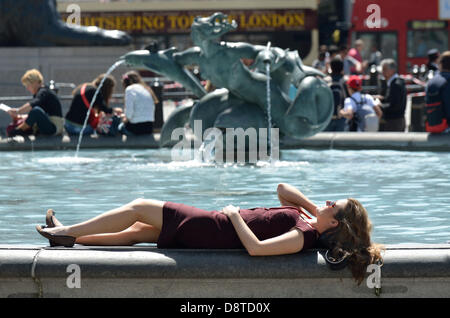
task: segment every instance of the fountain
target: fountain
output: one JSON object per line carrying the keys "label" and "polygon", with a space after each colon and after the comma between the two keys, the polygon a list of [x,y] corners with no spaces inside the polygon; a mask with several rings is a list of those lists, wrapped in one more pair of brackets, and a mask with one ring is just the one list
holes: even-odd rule
{"label": "fountain", "polygon": [[[219,37],[237,28],[236,21],[229,22],[223,13],[216,13],[209,17],[198,17],[193,21],[191,36],[196,46],[180,52],[175,48],[159,51],[138,50],[126,54],[123,58],[129,66],[146,68],[179,82],[192,91],[200,99],[192,106],[179,109],[173,112],[162,128],[160,146],[173,145],[172,131],[189,123],[191,129],[196,120],[201,120],[203,132],[207,129],[214,127],[224,131],[228,128],[256,129],[259,134],[259,128],[268,129],[269,140],[272,126],[280,130],[280,135],[299,139],[314,135],[326,127],[331,118],[333,109],[333,98],[330,90],[322,78],[324,74],[312,68],[303,65],[297,51],[284,50],[277,47],[254,45],[246,43],[217,43]],[[217,89],[209,94],[204,89],[199,80],[187,71],[185,67],[193,64],[199,65],[202,78],[210,80]],[[242,63],[241,58],[253,59],[252,71]],[[297,95],[291,100],[288,95],[291,85],[297,88]]]}
{"label": "fountain", "polygon": [[[140,50],[127,53],[108,70],[108,74],[123,62],[130,66],[143,67],[164,75],[182,84],[200,99],[194,105],[180,108],[173,112],[162,128],[160,136],[160,147],[174,145],[173,132],[178,128],[188,126],[192,129],[196,120],[202,121],[202,130],[199,136],[204,136],[204,132],[211,128],[218,128],[224,135],[224,150],[241,151],[236,143],[226,144],[229,139],[226,135],[229,129],[234,133],[239,129],[243,129],[243,135],[250,134],[249,129],[256,130],[255,145],[244,144],[244,151],[254,151],[252,147],[256,147],[259,156],[265,152],[260,148],[265,145],[269,152],[269,161],[274,158],[273,148],[278,146],[273,144],[273,136],[301,139],[315,134],[325,128],[331,118],[333,107],[333,98],[330,90],[322,78],[323,74],[312,68],[303,65],[298,52],[271,46],[271,42],[264,46],[245,43],[217,43],[217,39],[222,35],[235,29],[237,25],[235,21],[229,22],[223,13],[216,13],[209,17],[197,17],[192,26],[192,39],[197,46],[179,53],[175,47],[160,51],[152,50]],[[210,80],[217,89],[212,92],[207,93],[197,78],[184,67],[193,64],[198,64],[203,77]],[[242,63],[241,58],[253,59],[254,63],[250,68]],[[83,136],[79,135],[75,157],[77,157]],[[289,96],[289,91],[294,86],[297,91],[295,96]],[[87,125],[87,116],[83,125],[82,133]],[[268,138],[262,144],[260,137]],[[195,143],[198,149],[202,141]],[[87,114],[91,113],[92,101]],[[273,129],[277,129],[277,133],[273,135]]]}
{"label": "fountain", "polygon": [[[42,222],[46,208],[55,208],[61,221],[68,224],[77,223],[140,197],[179,202],[211,210],[234,204],[246,208],[261,206],[280,206],[275,190],[279,182],[287,182],[298,188],[317,204],[349,196],[359,198],[368,210],[374,226],[373,242],[396,245],[388,248],[383,269],[382,295],[405,297],[422,297],[432,290],[443,296],[449,295],[449,249],[447,242],[450,229],[447,210],[450,174],[449,153],[403,152],[384,150],[343,151],[335,150],[283,150],[278,161],[275,140],[278,134],[294,138],[301,138],[315,134],[328,124],[331,115],[330,92],[318,74],[301,63],[298,53],[266,45],[258,46],[242,43],[217,44],[211,40],[234,28],[236,23],[227,23],[222,14],[206,18],[197,18],[193,27],[193,37],[200,46],[180,53],[173,49],[156,52],[142,51],[131,52],[111,67],[110,71],[124,61],[131,65],[145,66],[182,83],[200,98],[194,105],[177,109],[165,124],[161,136],[161,146],[173,144],[172,134],[178,129],[184,137],[188,125],[195,130],[198,160],[174,161],[173,149],[137,149],[85,150],[82,160],[63,160],[56,151],[5,152],[0,170],[0,239],[5,246],[0,246],[0,296],[5,297],[29,296],[98,297],[148,296],[152,297],[188,295],[202,297],[332,297],[337,296],[361,297],[376,296],[366,285],[354,286],[347,271],[328,271],[321,250],[309,250],[299,254],[273,257],[268,261],[250,257],[243,251],[159,251],[152,245],[126,247],[55,249],[44,247],[47,243],[36,235],[33,226]],[[218,164],[213,159],[224,149],[219,146],[239,129],[257,133],[258,152],[269,144],[270,150],[269,163],[245,164]],[[203,75],[220,88],[208,94],[199,83],[183,66],[199,62]],[[68,264],[82,265],[83,288],[67,288]],[[255,59],[252,71],[239,61],[243,55]],[[293,86],[297,89],[295,96],[288,98],[288,89]],[[77,156],[82,138],[81,134],[77,146]],[[11,247],[13,243],[27,246]],[[240,271],[230,272],[235,267]]]}

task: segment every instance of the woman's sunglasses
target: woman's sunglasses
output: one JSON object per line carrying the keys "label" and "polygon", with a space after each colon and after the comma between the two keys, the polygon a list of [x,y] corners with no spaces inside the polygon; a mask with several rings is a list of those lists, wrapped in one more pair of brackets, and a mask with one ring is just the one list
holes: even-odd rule
{"label": "woman's sunglasses", "polygon": [[334,208],[336,205],[336,201],[326,201],[326,206]]}

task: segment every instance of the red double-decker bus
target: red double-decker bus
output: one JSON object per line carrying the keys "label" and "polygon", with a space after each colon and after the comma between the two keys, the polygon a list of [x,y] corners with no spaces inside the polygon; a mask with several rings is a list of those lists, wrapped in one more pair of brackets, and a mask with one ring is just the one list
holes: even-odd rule
{"label": "red double-decker bus", "polygon": [[354,0],[349,37],[350,45],[354,43],[356,39],[363,39],[365,46],[362,56],[368,59],[373,50],[378,50],[383,54],[383,58],[393,58],[398,62],[400,74],[409,73],[414,65],[427,64],[427,52],[431,49],[438,49],[441,53],[449,49],[449,36],[450,0]]}

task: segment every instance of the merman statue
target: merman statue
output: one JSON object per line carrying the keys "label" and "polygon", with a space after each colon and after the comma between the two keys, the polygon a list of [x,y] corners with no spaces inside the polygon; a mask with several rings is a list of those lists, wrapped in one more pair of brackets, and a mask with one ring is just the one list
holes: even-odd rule
{"label": "merman statue", "polygon": [[[331,119],[333,110],[333,95],[323,79],[324,74],[310,67],[303,65],[297,51],[284,50],[280,48],[237,42],[218,42],[221,36],[237,28],[237,22],[228,20],[226,15],[218,12],[209,17],[196,17],[191,27],[191,37],[196,46],[180,52],[175,48],[158,51],[140,50],[131,52],[122,57],[128,65],[135,67],[144,67],[180,83],[194,93],[200,99],[192,106],[179,108],[173,112],[164,125],[161,132],[161,146],[169,144],[172,130],[188,123],[193,127],[194,120],[202,120],[202,131],[212,127],[222,128],[262,128],[268,126],[267,115],[267,86],[266,64],[270,64],[270,89],[271,115],[273,126],[279,128],[280,135],[301,138],[311,136],[324,129]],[[210,81],[218,89],[208,94],[197,78],[190,73],[184,66],[197,65],[200,70],[201,77]],[[254,61],[250,68],[243,63],[241,59],[250,59]]]}

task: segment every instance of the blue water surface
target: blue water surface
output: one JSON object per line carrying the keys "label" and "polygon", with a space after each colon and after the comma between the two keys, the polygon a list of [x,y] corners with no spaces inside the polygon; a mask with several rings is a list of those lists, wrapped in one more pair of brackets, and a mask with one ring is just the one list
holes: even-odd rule
{"label": "blue water surface", "polygon": [[48,208],[53,208],[62,222],[68,224],[80,222],[140,197],[184,203],[208,210],[219,209],[229,204],[247,208],[261,206],[280,206],[276,193],[277,185],[282,182],[294,185],[317,204],[324,205],[325,201],[351,197],[359,199],[368,210],[374,227],[373,241],[386,244],[409,243],[445,243],[450,241],[450,153],[384,151],[376,150],[365,151],[321,150],[285,150],[280,153],[280,161],[272,164],[261,162],[254,164],[211,164],[194,161],[171,161],[171,149],[154,149],[150,150],[82,150],[76,159],[72,151],[1,152],[2,163],[0,170],[0,244],[26,244],[43,245],[47,243],[34,229],[36,224],[44,224],[45,213]]}

